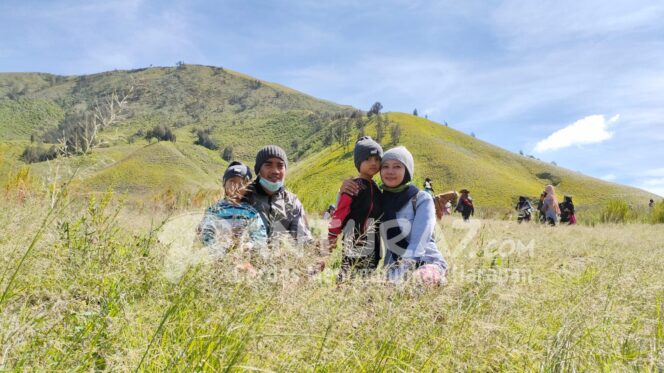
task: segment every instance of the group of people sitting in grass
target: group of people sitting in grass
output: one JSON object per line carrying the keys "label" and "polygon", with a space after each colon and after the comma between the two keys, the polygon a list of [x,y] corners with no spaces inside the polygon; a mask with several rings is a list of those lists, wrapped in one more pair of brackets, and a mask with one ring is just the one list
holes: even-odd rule
{"label": "group of people sitting in grass", "polygon": [[[241,237],[255,249],[265,249],[279,237],[290,237],[299,245],[320,245],[320,268],[324,268],[329,260],[329,253],[336,248],[340,239],[342,250],[341,268],[337,280],[342,282],[350,278],[365,277],[376,271],[382,261],[388,280],[398,282],[409,276],[426,285],[440,285],[446,278],[448,264],[439,250],[434,239],[436,216],[431,180],[426,178],[424,191],[412,185],[415,169],[413,155],[401,145],[384,152],[380,144],[369,137],[361,137],[355,145],[353,155],[358,177],[343,181],[336,206],[332,205],[325,211],[329,222],[327,239],[317,243],[310,231],[304,208],[298,197],[284,187],[288,169],[288,159],[285,151],[276,145],[265,146],[257,153],[253,170],[257,174],[254,180],[251,168],[239,162],[231,162],[223,175],[224,199],[209,208],[197,230],[204,244],[223,249],[226,245],[220,245],[221,240],[236,242]],[[558,204],[553,186],[548,185],[537,208],[541,216],[552,225],[556,224],[558,215],[565,221],[575,224],[574,207],[568,196],[563,204]],[[455,209],[467,221],[474,212],[474,205],[467,189],[462,189]],[[516,207],[520,212],[519,222],[530,219],[533,205],[523,196]],[[380,187],[373,179],[379,172],[381,180]]]}
{"label": "group of people sitting in grass", "polygon": [[[427,286],[439,285],[445,280],[448,264],[438,249],[434,237],[436,218],[432,195],[415,187],[412,182],[415,171],[413,156],[405,147],[399,146],[384,152],[380,144],[369,137],[361,137],[354,147],[354,162],[359,177],[344,181],[336,208],[329,211],[330,215],[327,239],[316,243],[310,231],[303,206],[296,195],[284,188],[288,167],[288,159],[285,151],[278,146],[268,145],[258,151],[254,166],[255,180],[248,166],[233,161],[223,175],[225,198],[207,210],[197,231],[205,245],[214,246],[220,239],[245,237],[255,247],[266,247],[278,237],[289,236],[299,245],[321,245],[320,264],[323,269],[340,238],[342,249],[341,269],[336,280],[343,282],[348,279],[368,276],[377,270],[382,260],[388,280],[398,282],[410,277]],[[372,178],[379,173],[382,181],[379,187]]]}
{"label": "group of people sitting in grass", "polygon": [[[566,195],[563,202],[559,203],[557,199],[554,186],[548,184],[541,194],[537,206],[537,218],[538,222],[547,224],[554,226],[558,223],[572,225],[576,224],[576,217],[574,204],[571,196]],[[515,208],[518,212],[518,217],[517,219],[519,223],[532,221],[533,207],[530,201],[524,196],[520,196]]]}

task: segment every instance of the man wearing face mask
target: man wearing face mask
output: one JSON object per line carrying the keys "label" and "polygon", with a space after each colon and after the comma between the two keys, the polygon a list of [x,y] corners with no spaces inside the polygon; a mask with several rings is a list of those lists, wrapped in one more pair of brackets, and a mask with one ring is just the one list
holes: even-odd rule
{"label": "man wearing face mask", "polygon": [[256,180],[247,188],[247,192],[243,200],[251,204],[253,208],[257,210],[267,229],[268,236],[271,238],[280,233],[288,233],[296,240],[301,243],[309,242],[313,240],[312,236],[309,230],[304,209],[296,195],[286,190],[284,186],[288,163],[287,156],[283,149],[275,145],[268,145],[260,149],[257,154],[254,168],[257,175]]}

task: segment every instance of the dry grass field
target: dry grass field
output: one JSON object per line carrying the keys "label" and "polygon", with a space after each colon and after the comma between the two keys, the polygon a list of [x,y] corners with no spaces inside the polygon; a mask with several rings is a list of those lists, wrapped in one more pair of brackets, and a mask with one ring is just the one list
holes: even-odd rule
{"label": "dry grass field", "polygon": [[[334,259],[322,274],[309,273],[317,255],[312,248],[286,250],[283,255],[258,263],[255,276],[236,270],[233,259],[239,252],[229,251],[223,259],[214,257],[192,243],[199,212],[172,214],[124,209],[110,193],[84,203],[68,201],[66,195],[53,203],[45,196],[32,195],[21,200],[7,196],[0,203],[0,370],[223,371],[515,371],[660,371],[664,370],[664,232],[659,225],[638,224],[549,227],[498,220],[475,221],[467,225],[452,218],[441,221],[436,237],[452,268],[445,286],[424,290],[411,283],[387,284],[379,273],[373,279],[336,286]],[[322,236],[326,222],[317,219],[311,222],[315,233]]]}

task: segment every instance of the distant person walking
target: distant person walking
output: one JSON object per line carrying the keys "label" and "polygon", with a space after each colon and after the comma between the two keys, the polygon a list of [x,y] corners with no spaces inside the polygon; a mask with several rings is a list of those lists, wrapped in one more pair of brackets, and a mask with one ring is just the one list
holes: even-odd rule
{"label": "distant person walking", "polygon": [[460,192],[461,196],[455,210],[461,214],[464,220],[464,221],[468,221],[471,215],[474,215],[474,206],[473,202],[472,197],[469,196],[470,191],[466,189],[462,189]]}
{"label": "distant person walking", "polygon": [[560,209],[558,201],[556,197],[555,190],[552,185],[547,185],[545,188],[546,196],[543,201],[543,210],[546,218],[546,222],[552,226],[555,226],[558,220],[558,216],[560,215]]}
{"label": "distant person walking", "polygon": [[434,195],[434,191],[432,185],[432,181],[431,179],[427,177],[425,180],[424,185],[424,191],[430,193],[433,197]]}
{"label": "distant person walking", "polygon": [[560,216],[560,220],[561,224],[566,223],[572,225],[576,224],[575,208],[572,200],[572,196],[565,196],[563,202],[559,205],[561,213]]}
{"label": "distant person walking", "polygon": [[546,193],[545,191],[541,193],[541,194],[537,204],[538,220],[539,223],[544,223],[546,220],[546,213],[544,210],[544,200],[546,197]]}
{"label": "distant person walking", "polygon": [[518,212],[518,222],[520,225],[523,221],[530,222],[531,220],[532,212],[533,208],[529,200],[524,196],[520,196],[517,204],[515,208]]}
{"label": "distant person walking", "polygon": [[653,199],[650,199],[649,204],[650,205],[648,205],[650,209],[654,208],[654,204],[655,204]]}

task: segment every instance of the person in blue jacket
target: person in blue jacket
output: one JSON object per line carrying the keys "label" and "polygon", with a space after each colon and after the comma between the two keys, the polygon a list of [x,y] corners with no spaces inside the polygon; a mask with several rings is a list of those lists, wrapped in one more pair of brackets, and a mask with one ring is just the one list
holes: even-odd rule
{"label": "person in blue jacket", "polygon": [[399,281],[407,272],[412,272],[414,276],[425,284],[430,285],[440,284],[444,280],[448,266],[446,261],[438,249],[434,239],[434,230],[436,222],[434,201],[430,193],[420,190],[412,184],[414,173],[414,161],[411,153],[403,146],[390,149],[384,153],[381,166],[381,177],[383,184],[382,206],[383,210],[383,222],[381,226],[381,235],[386,246],[386,254],[384,263],[388,271],[388,278],[393,281]]}
{"label": "person in blue jacket", "polygon": [[250,243],[252,247],[263,246],[267,244],[267,230],[258,212],[248,203],[241,201],[247,186],[251,183],[252,173],[246,165],[236,161],[230,163],[222,176],[225,198],[208,208],[201,223],[198,227],[198,233],[204,245],[208,247],[217,254],[224,254],[231,244],[244,243]]}

